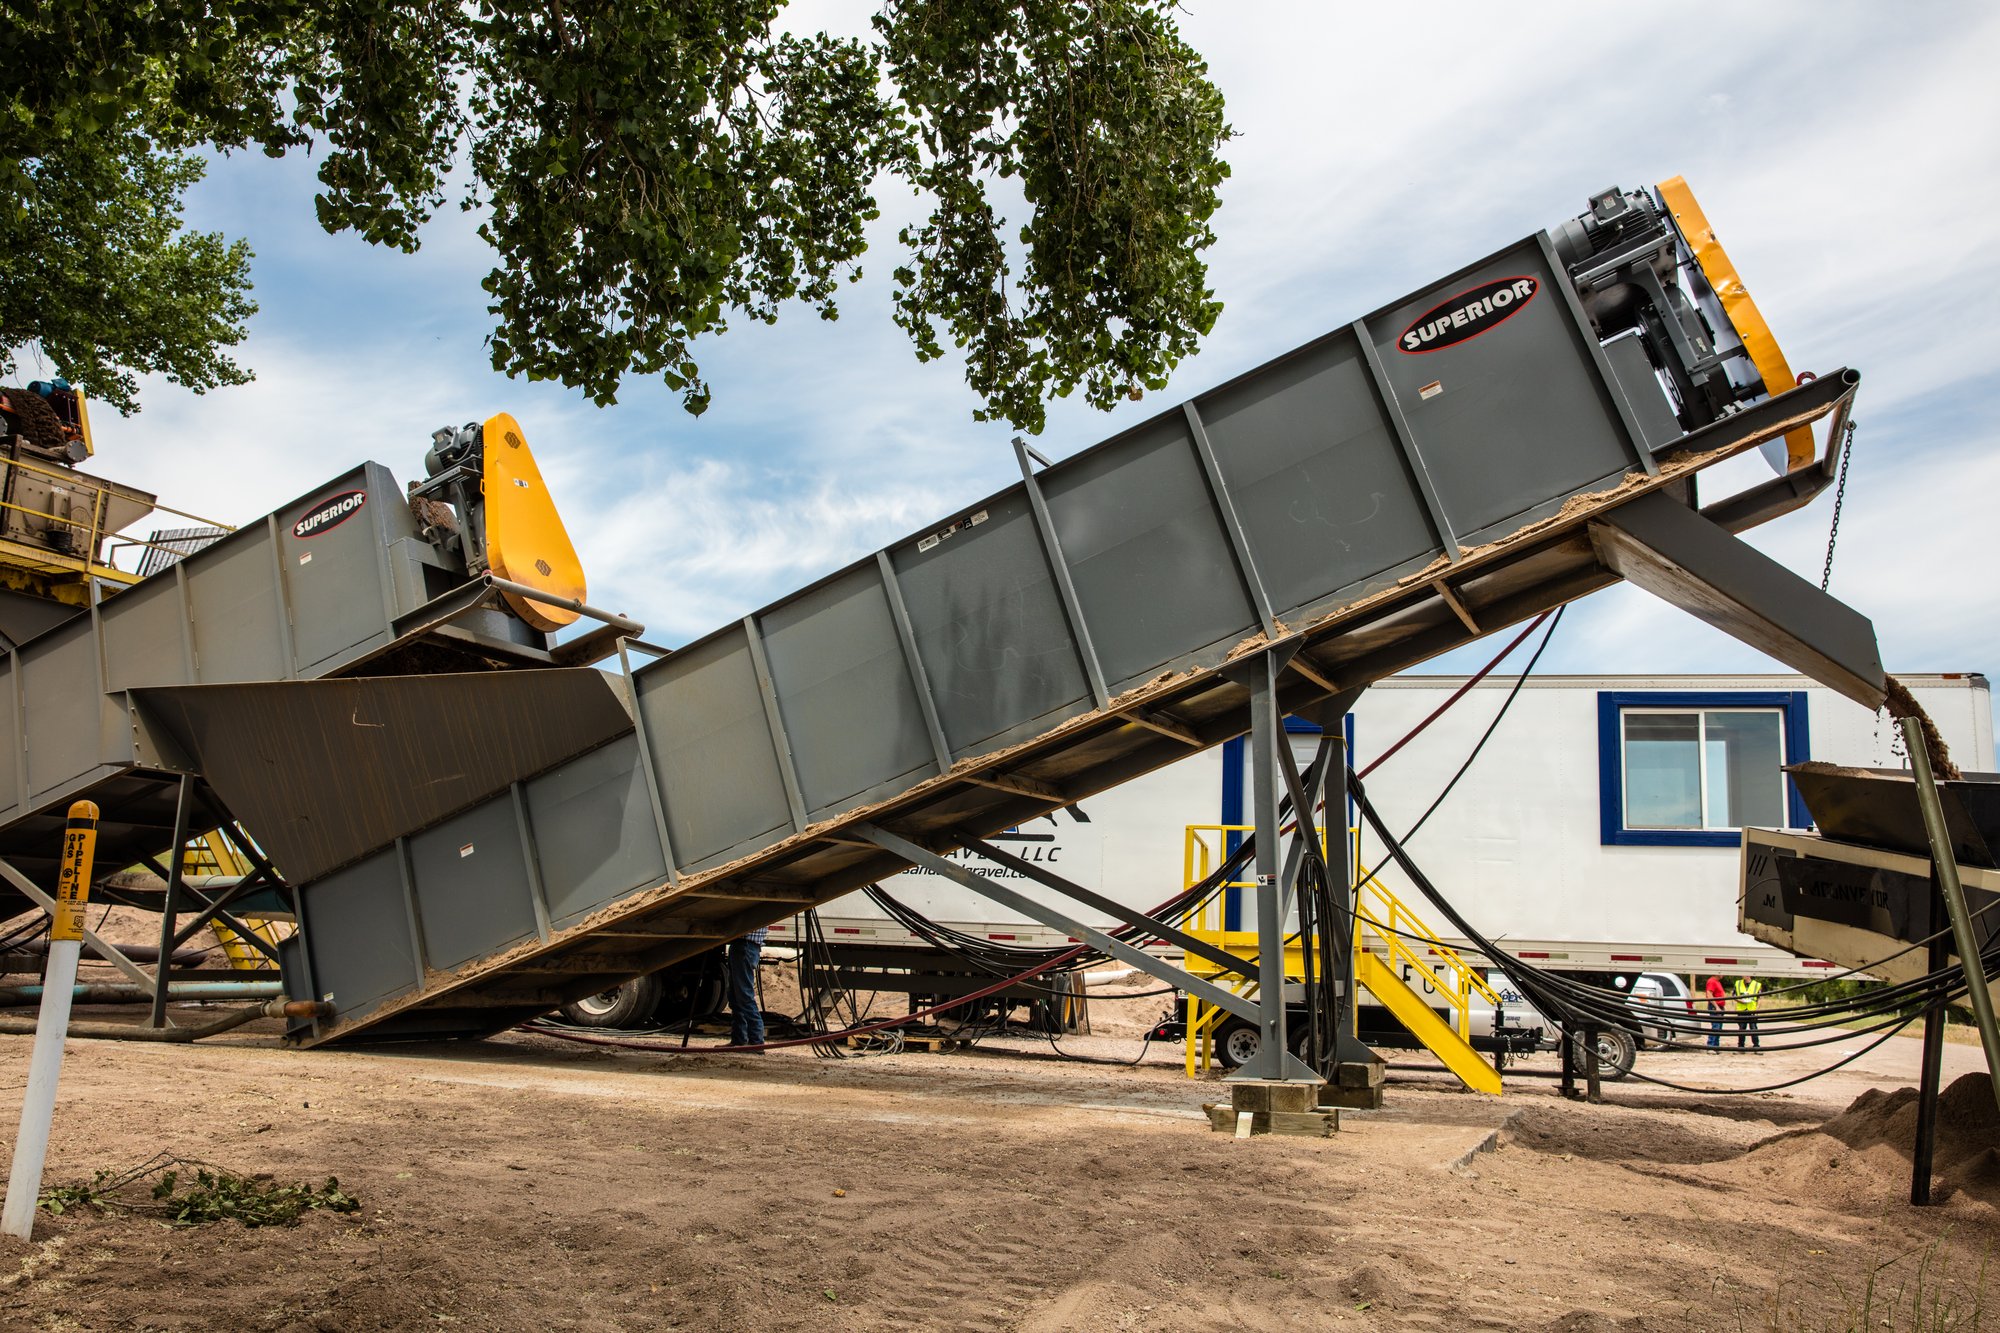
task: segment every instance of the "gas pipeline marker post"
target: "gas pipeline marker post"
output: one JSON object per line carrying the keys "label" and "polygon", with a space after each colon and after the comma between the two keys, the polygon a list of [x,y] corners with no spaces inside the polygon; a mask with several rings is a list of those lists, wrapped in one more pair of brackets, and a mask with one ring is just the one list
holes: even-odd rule
{"label": "gas pipeline marker post", "polygon": [[48,1143],[84,927],[83,921],[94,857],[99,810],[91,801],[78,801],[70,805],[62,852],[44,985],[4,1208],[0,1208],[0,1233],[30,1240]]}

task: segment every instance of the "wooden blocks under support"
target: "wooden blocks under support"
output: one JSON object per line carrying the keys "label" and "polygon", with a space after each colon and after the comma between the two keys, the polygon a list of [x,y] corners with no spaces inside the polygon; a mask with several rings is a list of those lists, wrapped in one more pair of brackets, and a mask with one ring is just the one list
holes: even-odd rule
{"label": "wooden blocks under support", "polygon": [[1320,1104],[1326,1086],[1300,1082],[1243,1081],[1230,1084],[1232,1099],[1229,1104],[1210,1104],[1203,1106],[1214,1130],[1240,1137],[1269,1134],[1328,1138],[1339,1130],[1339,1110]]}
{"label": "wooden blocks under support", "polygon": [[1321,1091],[1320,1106],[1352,1109],[1380,1109],[1383,1103],[1386,1064],[1378,1059],[1368,1061],[1344,1061],[1335,1067],[1333,1080]]}

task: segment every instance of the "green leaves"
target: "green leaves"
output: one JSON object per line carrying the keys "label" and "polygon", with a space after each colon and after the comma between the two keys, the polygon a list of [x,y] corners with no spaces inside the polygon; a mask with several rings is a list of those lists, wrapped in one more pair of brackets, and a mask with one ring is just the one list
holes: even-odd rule
{"label": "green leaves", "polygon": [[[99,1170],[89,1184],[56,1185],[43,1192],[38,1201],[41,1208],[55,1216],[84,1205],[100,1210],[121,1209],[155,1214],[180,1227],[232,1219],[246,1227],[295,1224],[306,1212],[320,1209],[347,1214],[360,1210],[359,1200],[341,1188],[333,1176],[318,1188],[307,1182],[281,1186],[268,1172],[246,1177],[208,1163],[186,1160],[165,1152],[122,1172]],[[183,1168],[193,1168],[193,1181],[183,1183]]]}
{"label": "green leaves", "polygon": [[[280,154],[309,144],[320,160],[319,224],[407,251],[448,197],[485,214],[479,231],[498,256],[487,278],[493,365],[509,374],[559,381],[609,404],[630,373],[660,377],[698,415],[711,400],[693,345],[737,316],[771,323],[793,302],[835,319],[840,285],[857,277],[880,182],[901,178],[930,203],[926,220],[903,231],[894,314],[925,361],[960,347],[987,416],[1039,431],[1047,398],[1077,390],[1101,408],[1160,384],[1216,318],[1201,261],[1222,178],[1223,103],[1161,0],[888,0],[873,43],[777,30],[783,0],[216,0],[78,0],[11,16],[0,27],[0,58],[28,75],[0,99],[0,198],[17,201],[6,239],[21,253],[62,260],[116,309],[69,318],[24,290],[0,290],[0,351],[36,340],[74,378],[129,411],[135,371],[162,370],[199,390],[246,377],[219,352],[242,337],[247,250],[178,229],[178,199],[199,168],[179,150],[202,143]],[[1011,228],[995,196],[1019,191],[1026,222]],[[73,217],[97,240],[80,248],[70,234]],[[15,264],[14,284],[47,266]],[[89,184],[68,188],[75,163]],[[150,295],[125,291],[150,276]]]}
{"label": "green leaves", "polygon": [[482,232],[504,259],[486,282],[498,324],[491,346],[496,368],[581,388],[599,403],[611,403],[626,371],[656,374],[681,392],[689,412],[705,411],[710,393],[690,350],[693,338],[725,330],[732,311],[769,322],[787,300],[799,299],[831,315],[839,278],[863,249],[862,225],[875,212],[868,185],[886,160],[891,114],[876,90],[873,61],[857,43],[772,34],[776,3],[586,4],[561,9],[488,0],[478,46],[471,161],[492,202]]}
{"label": "green leaves", "polygon": [[[128,126],[76,141],[59,159],[33,159],[19,165],[22,185],[9,207],[0,207],[0,251],[10,258],[0,269],[0,354],[37,343],[45,357],[99,398],[127,413],[136,407],[137,373],[157,372],[196,391],[246,382],[251,376],[225,354],[244,337],[244,322],[256,308],[248,298],[250,251],[218,234],[186,231],[180,227],[180,198],[203,169],[191,154],[158,149]],[[0,355],[0,375],[12,371],[12,355]]]}
{"label": "green leaves", "polygon": [[[979,0],[893,0],[877,21],[889,66],[915,118],[924,154],[905,173],[934,200],[929,219],[901,234],[915,261],[897,270],[896,316],[926,360],[941,354],[940,327],[967,356],[968,378],[988,404],[980,414],[1038,432],[1046,399],[1084,388],[1086,400],[1100,408],[1163,386],[1172,369],[1211,327],[1219,311],[1197,255],[1216,239],[1208,224],[1228,170],[1218,154],[1231,133],[1203,61],[1178,39],[1169,5],[1148,0]],[[994,179],[1017,180],[1030,213],[1012,246],[991,197]]]}

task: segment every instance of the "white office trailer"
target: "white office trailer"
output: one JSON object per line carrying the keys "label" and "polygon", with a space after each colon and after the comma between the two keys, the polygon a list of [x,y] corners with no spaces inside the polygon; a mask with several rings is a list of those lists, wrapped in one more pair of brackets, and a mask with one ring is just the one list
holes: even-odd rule
{"label": "white office trailer", "polygon": [[[1871,768],[1903,766],[1894,724],[1802,676],[1582,676],[1483,679],[1365,780],[1371,800],[1390,826],[1405,831],[1422,815],[1506,707],[1476,760],[1407,846],[1419,866],[1474,927],[1545,967],[1573,971],[1810,975],[1816,967],[1737,931],[1739,827],[1805,827],[1808,816],[1781,769],[1809,759]],[[994,839],[1012,852],[1126,905],[1150,911],[1185,887],[1187,826],[1245,824],[1246,746],[1238,742],[1200,754]],[[907,872],[884,881],[882,889],[929,920],[993,941],[1021,946],[1063,944],[1068,938],[930,872]],[[1347,721],[1356,763],[1363,769],[1464,686],[1465,677],[1409,676],[1382,681],[1364,693]],[[1988,681],[1978,673],[1903,676],[1967,771],[1993,767],[1994,741]],[[819,909],[825,939],[880,961],[923,942],[858,892]],[[1105,913],[1075,904],[1013,871],[961,852],[958,858],[1094,926],[1114,925]],[[1391,889],[1440,926],[1440,920],[1391,864],[1382,872]],[[1293,746],[1304,761],[1320,743],[1317,728],[1291,722]],[[1371,868],[1385,855],[1379,840],[1364,836],[1360,859]],[[774,943],[799,939],[802,922],[796,918],[772,929]]]}

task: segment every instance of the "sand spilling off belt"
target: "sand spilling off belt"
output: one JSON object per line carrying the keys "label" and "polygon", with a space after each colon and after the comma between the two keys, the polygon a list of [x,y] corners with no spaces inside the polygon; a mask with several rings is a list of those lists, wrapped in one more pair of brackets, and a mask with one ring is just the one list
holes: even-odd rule
{"label": "sand spilling off belt", "polygon": [[1886,708],[1893,718],[1914,718],[1919,726],[1935,780],[1960,780],[1963,774],[1954,762],[1937,726],[1906,686],[1893,675],[1886,675]]}
{"label": "sand spilling off belt", "polygon": [[[1842,1113],[1813,1130],[1790,1131],[1765,1140],[1733,1162],[1700,1169],[1737,1180],[1747,1170],[1761,1187],[1779,1186],[1797,1197],[1813,1199],[1825,1206],[1868,1209],[1907,1198],[1917,1117],[1917,1091],[1911,1087],[1885,1092],[1874,1088],[1861,1094]],[[1934,1197],[2000,1208],[2000,1116],[1988,1074],[1977,1072],[1961,1076],[1940,1094],[1934,1166]]]}

